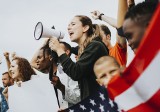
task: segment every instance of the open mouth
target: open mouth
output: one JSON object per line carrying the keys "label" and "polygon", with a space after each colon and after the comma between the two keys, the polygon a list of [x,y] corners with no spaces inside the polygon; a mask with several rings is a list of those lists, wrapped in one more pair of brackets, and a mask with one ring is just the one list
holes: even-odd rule
{"label": "open mouth", "polygon": [[74,34],[73,32],[69,32],[69,34],[70,36]]}
{"label": "open mouth", "polygon": [[13,74],[15,73],[11,71],[12,76]]}
{"label": "open mouth", "polygon": [[40,67],[40,64],[37,64],[37,69],[41,68]]}

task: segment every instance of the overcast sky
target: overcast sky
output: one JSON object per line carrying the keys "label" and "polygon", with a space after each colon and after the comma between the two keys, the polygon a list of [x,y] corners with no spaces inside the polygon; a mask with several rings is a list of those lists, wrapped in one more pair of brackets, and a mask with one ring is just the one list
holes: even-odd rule
{"label": "overcast sky", "polygon": [[[106,15],[111,17],[116,18],[117,14],[117,5],[118,7],[117,1],[119,0],[107,0],[103,1],[97,0],[0,0],[0,58],[2,59],[2,63],[0,66],[0,86],[2,86],[1,81],[1,74],[6,71],[7,71],[6,63],[3,54],[3,52],[7,51],[11,53],[15,52],[20,56],[27,58],[30,62],[32,56],[39,47],[40,47],[44,40],[45,39],[42,39],[38,41],[34,39],[34,29],[37,22],[41,21],[45,26],[49,28],[53,26],[54,25],[57,30],[62,30],[65,34],[64,42],[65,41],[69,42],[74,47],[76,44],[71,43],[67,32],[67,26],[71,19],[76,15],[86,15],[90,17],[90,12],[94,10],[98,10]],[[112,42],[114,45],[115,41],[116,30],[109,26],[110,29],[112,34]],[[129,63],[133,56],[133,52],[129,49],[128,59]],[[93,23],[105,23],[98,20],[97,21],[93,20]],[[137,0],[136,2],[143,1],[141,0]]]}

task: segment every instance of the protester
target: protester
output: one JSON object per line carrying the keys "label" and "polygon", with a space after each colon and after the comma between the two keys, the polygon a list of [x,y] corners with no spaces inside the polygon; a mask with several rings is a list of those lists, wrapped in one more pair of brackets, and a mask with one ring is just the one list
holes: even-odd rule
{"label": "protester", "polygon": [[119,64],[115,59],[114,57],[108,56],[104,56],[102,57],[99,59],[98,59],[94,65],[94,71],[96,75],[97,79],[95,80],[102,86],[108,87],[107,86],[108,84],[111,79],[112,78],[116,75],[120,75],[122,71],[122,69],[120,69],[120,65]]}
{"label": "protester", "polygon": [[70,36],[71,41],[77,43],[79,47],[78,54],[78,61],[75,63],[66,55],[64,50],[60,47],[60,44],[56,38],[52,38],[50,41],[49,45],[52,50],[57,52],[58,56],[59,56],[60,62],[63,67],[64,72],[70,77],[74,80],[78,81],[81,93],[81,99],[83,99],[92,94],[99,88],[99,86],[95,79],[96,79],[93,69],[93,66],[96,60],[101,57],[107,55],[108,55],[108,53],[104,45],[99,41],[93,39],[95,38],[91,19],[86,16],[80,15],[76,15],[71,21],[68,26],[68,32]]}
{"label": "protester", "polygon": [[9,108],[6,100],[3,94],[2,93],[5,88],[10,86],[14,84],[14,82],[12,78],[11,77],[11,73],[9,72],[10,62],[9,56],[9,52],[4,52],[4,57],[5,57],[8,69],[8,72],[3,73],[2,76],[2,81],[4,88],[2,87],[0,87],[1,101],[1,112],[6,112],[8,109]]}
{"label": "protester", "polygon": [[99,11],[95,11],[91,12],[93,19],[98,20],[96,19],[102,20],[108,23],[116,28],[117,28],[117,33],[118,33],[116,37],[116,44],[113,46],[112,47],[111,40],[111,33],[109,29],[106,25],[100,25],[100,36],[102,37],[102,41],[104,42],[106,46],[109,50],[109,55],[114,57],[118,62],[121,66],[126,66],[127,60],[127,48],[126,39],[122,37],[124,35],[120,35],[120,30],[122,26],[124,18],[125,12],[126,14],[127,6],[127,1],[125,0],[120,0],[118,6],[118,11],[117,22],[114,21],[116,20],[113,20],[107,16],[100,12]]}
{"label": "protester", "polygon": [[32,75],[36,75],[35,71],[33,70],[30,64],[27,59],[20,57],[16,57],[12,60],[10,70],[12,74],[12,78],[13,78],[15,82],[21,81],[24,82],[30,80]]}
{"label": "protester", "polygon": [[[33,70],[29,62],[25,58],[19,57],[14,57],[14,58],[11,62],[11,66],[9,70],[10,70],[11,74],[11,76],[14,80],[14,82],[16,85],[17,83],[19,87],[21,84],[21,82],[29,81],[30,80],[32,75],[36,75],[35,71]],[[3,92],[4,97],[5,95],[6,100],[8,100],[8,87],[6,87]]]}
{"label": "protester", "polygon": [[[12,85],[13,83],[13,81],[9,75],[9,74],[10,73],[6,72],[2,74],[2,82],[4,87],[7,87]],[[6,100],[3,94],[2,93],[4,89],[3,87],[0,87],[1,101],[1,112],[7,112],[8,108],[9,108]]]}
{"label": "protester", "polygon": [[[51,83],[56,87],[55,90],[58,89],[57,93],[58,101],[60,108],[60,109],[64,109],[69,107],[79,102],[80,100],[80,91],[78,86],[78,82],[76,81],[74,81],[63,72],[63,69],[61,65],[59,63],[57,66],[58,61],[58,57],[52,54],[50,49],[48,45],[48,43],[45,43],[42,48],[35,54],[31,62],[31,65],[38,70],[42,72],[49,73],[54,75],[51,78]],[[60,47],[64,50],[68,57],[69,56],[71,55],[71,47],[68,43],[64,42],[60,42]]]}
{"label": "protester", "polygon": [[[14,81],[11,77],[13,76],[11,76],[11,72],[9,71],[11,63],[10,60],[9,56],[9,52],[4,52],[4,56],[6,61],[7,66],[9,75],[10,76],[10,80],[13,80],[11,81],[13,86],[14,83]],[[12,57],[13,59],[13,55],[12,53]]]}
{"label": "protester", "polygon": [[137,52],[137,48],[138,48],[142,39],[147,27],[148,26],[153,14],[154,14],[155,8],[156,10],[157,3],[151,2],[142,2],[131,8],[128,11],[125,16],[125,19],[123,25],[123,29],[124,33],[126,36],[126,38],[128,42],[128,44],[134,52],[135,53]]}

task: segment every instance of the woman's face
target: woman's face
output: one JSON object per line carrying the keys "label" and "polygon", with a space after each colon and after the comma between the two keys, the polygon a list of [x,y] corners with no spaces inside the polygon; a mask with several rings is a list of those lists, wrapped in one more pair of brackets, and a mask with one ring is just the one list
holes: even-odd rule
{"label": "woman's face", "polygon": [[74,42],[78,43],[79,42],[81,37],[82,37],[84,32],[86,32],[84,30],[84,26],[83,28],[81,21],[80,22],[79,17],[74,17],[71,21],[68,26],[68,32],[70,36],[71,41]]}
{"label": "woman's face", "polygon": [[18,77],[20,77],[19,71],[18,67],[17,60],[13,60],[11,63],[10,69],[9,69],[12,75],[10,76],[14,79],[18,79]]}

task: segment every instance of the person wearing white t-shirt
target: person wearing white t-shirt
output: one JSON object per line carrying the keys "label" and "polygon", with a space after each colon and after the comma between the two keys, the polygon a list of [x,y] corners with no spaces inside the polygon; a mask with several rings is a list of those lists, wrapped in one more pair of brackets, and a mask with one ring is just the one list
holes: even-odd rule
{"label": "person wearing white t-shirt", "polygon": [[[48,40],[36,53],[32,59],[31,63],[32,67],[33,67],[38,70],[44,73],[55,74],[51,77],[50,78],[51,82],[57,90],[55,88],[55,90],[57,93],[58,105],[59,103],[60,109],[64,109],[69,107],[79,102],[80,100],[80,91],[78,86],[78,82],[76,81],[74,81],[63,72],[63,69],[61,65],[56,63],[58,63],[58,56],[50,50],[49,46],[48,45]],[[67,55],[70,56],[70,45],[65,42],[61,42],[61,47],[65,50]]]}

